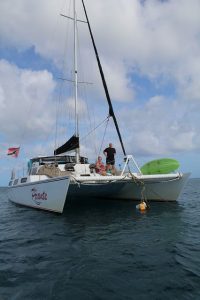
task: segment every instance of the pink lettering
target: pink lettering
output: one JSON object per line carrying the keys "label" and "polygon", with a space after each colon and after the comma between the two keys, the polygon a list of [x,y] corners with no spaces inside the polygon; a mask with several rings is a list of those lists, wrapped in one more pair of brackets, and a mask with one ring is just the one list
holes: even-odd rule
{"label": "pink lettering", "polygon": [[46,192],[41,192],[43,193],[38,192],[37,189],[33,188],[32,191],[32,198],[35,202],[36,201],[37,204],[39,204],[38,200],[43,201],[44,201],[48,200],[48,196]]}

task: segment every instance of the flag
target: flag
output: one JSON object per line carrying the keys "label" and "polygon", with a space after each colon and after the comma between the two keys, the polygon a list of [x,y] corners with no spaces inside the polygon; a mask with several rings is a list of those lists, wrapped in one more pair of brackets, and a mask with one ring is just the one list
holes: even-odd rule
{"label": "flag", "polygon": [[17,147],[11,147],[13,148],[8,148],[7,155],[17,158],[19,154],[20,147],[15,148]]}

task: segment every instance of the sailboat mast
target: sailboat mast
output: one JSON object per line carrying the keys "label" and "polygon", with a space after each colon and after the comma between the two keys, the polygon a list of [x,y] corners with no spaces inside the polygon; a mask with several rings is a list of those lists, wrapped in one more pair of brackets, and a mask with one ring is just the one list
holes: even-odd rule
{"label": "sailboat mast", "polygon": [[[79,136],[78,117],[78,79],[77,60],[77,24],[76,5],[76,0],[73,1],[74,19],[74,85],[75,109],[75,136],[77,137]],[[80,158],[79,152],[79,148],[76,148],[76,163],[79,163],[79,156]]]}
{"label": "sailboat mast", "polygon": [[114,112],[110,97],[108,90],[107,84],[104,75],[103,70],[101,64],[96,46],[94,40],[88,17],[84,2],[83,0],[82,1],[82,3],[86,18],[90,34],[92,42],[96,57],[100,73],[104,89],[109,107],[109,115],[112,116],[115,126],[117,132],[121,145],[124,154],[126,157],[126,153],[119,128],[116,117],[114,113]]}

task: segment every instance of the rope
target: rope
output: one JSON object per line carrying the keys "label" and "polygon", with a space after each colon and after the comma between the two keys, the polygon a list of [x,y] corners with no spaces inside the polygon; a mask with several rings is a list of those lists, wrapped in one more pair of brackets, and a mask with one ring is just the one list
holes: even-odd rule
{"label": "rope", "polygon": [[138,182],[141,186],[141,202],[145,202],[147,206],[147,208],[150,208],[150,206],[147,199],[145,192],[146,188],[145,183],[141,180],[137,179],[132,173],[129,168],[129,172],[135,184],[138,185]]}
{"label": "rope", "polygon": [[[137,179],[130,171],[130,174],[132,178],[136,184],[140,183],[142,187],[141,192],[141,202],[143,202],[143,201],[147,204],[147,208],[150,208],[150,204],[149,206],[147,198],[145,194],[146,187],[145,183],[141,180]],[[148,189],[154,194],[160,198],[160,200],[165,201],[166,201],[165,199],[161,197],[159,193],[156,192],[149,186],[148,185]],[[179,175],[179,177],[172,179],[163,181],[153,182],[154,183],[159,183],[172,181],[176,180],[181,177]],[[149,182],[150,184],[152,183],[150,182]]]}
{"label": "rope", "polygon": [[105,126],[104,134],[102,140],[101,146],[100,147],[98,155],[99,156],[102,150],[102,148],[104,141],[106,133],[106,131],[107,129],[110,116],[108,116],[107,119],[106,128]]}
{"label": "rope", "polygon": [[109,117],[110,116],[106,117],[101,123],[98,124],[100,125],[98,125],[94,128],[86,135],[79,140],[83,141],[81,140],[85,139],[93,132],[103,124]]}

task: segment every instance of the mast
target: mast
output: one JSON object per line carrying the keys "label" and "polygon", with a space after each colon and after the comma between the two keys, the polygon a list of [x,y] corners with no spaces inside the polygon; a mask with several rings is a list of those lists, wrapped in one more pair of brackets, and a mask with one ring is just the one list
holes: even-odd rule
{"label": "mast", "polygon": [[[76,0],[73,1],[74,19],[74,85],[75,109],[75,135],[78,139],[79,135],[78,118],[78,105],[77,107],[78,101],[78,80],[77,61],[77,24],[76,5]],[[79,153],[79,148],[77,148],[75,149],[76,157],[76,163],[79,163],[80,154]]]}
{"label": "mast", "polygon": [[74,67],[73,65],[74,71],[74,76],[73,80],[74,84],[74,92],[75,112],[75,134],[66,142],[62,145],[56,149],[54,151],[54,155],[57,155],[62,154],[69,151],[75,150],[75,153],[76,163],[79,163],[80,161],[79,139],[79,134],[78,113],[78,85],[77,56],[77,24],[76,5],[76,0],[73,0],[73,18],[70,17],[65,15],[61,14],[61,16],[71,19],[74,23],[74,51]]}
{"label": "mast", "polygon": [[106,81],[104,75],[103,70],[101,64],[96,46],[94,40],[88,17],[87,14],[84,2],[84,0],[82,0],[84,11],[88,25],[89,30],[92,42],[96,57],[100,73],[104,89],[109,107],[109,115],[112,116],[116,129],[121,145],[124,154],[126,157],[126,152],[124,146],[119,128],[113,108],[108,90]]}

